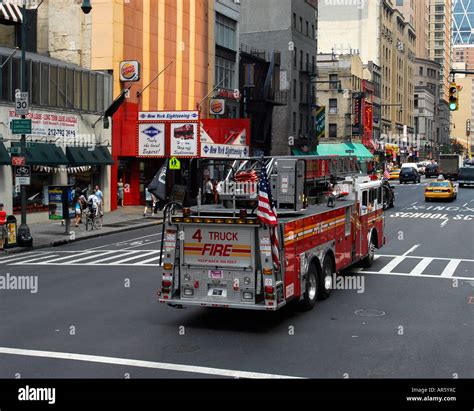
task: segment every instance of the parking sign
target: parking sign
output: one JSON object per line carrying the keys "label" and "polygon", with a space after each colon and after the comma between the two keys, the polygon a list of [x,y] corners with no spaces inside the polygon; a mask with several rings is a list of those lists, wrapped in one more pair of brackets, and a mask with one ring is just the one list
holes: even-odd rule
{"label": "parking sign", "polygon": [[29,97],[29,93],[27,92],[17,92],[15,95],[15,109],[16,115],[27,115],[29,112],[29,102],[28,104]]}

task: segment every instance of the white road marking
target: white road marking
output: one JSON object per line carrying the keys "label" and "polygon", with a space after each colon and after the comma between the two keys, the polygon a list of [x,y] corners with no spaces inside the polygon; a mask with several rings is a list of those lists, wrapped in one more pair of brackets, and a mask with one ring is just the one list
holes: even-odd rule
{"label": "white road marking", "polygon": [[459,259],[452,259],[445,268],[442,273],[441,276],[442,277],[452,278],[453,275],[457,268],[461,262],[461,260]]}
{"label": "white road marking", "polygon": [[[27,258],[32,257],[32,254],[27,255],[23,254],[17,254],[17,255],[6,258],[0,259],[0,264],[7,263],[12,262],[10,261],[21,260]],[[48,252],[48,256],[51,256],[50,252],[49,254]]]}
{"label": "white road marking", "polygon": [[106,245],[95,247],[85,250],[83,251],[90,251],[102,248],[116,245],[120,245],[128,243],[145,238],[153,237],[157,236],[161,236],[162,234],[161,229],[160,232],[155,234],[143,236],[122,241],[110,244],[106,244]]}
{"label": "white road marking", "polygon": [[470,203],[466,203],[462,206],[465,207]]}
{"label": "white road marking", "polygon": [[[105,261],[109,261],[115,259],[120,258],[120,255],[113,255],[113,256],[102,259],[95,261],[94,262],[92,265],[104,262]],[[129,251],[124,255],[130,255],[142,252],[139,250],[135,250],[133,251]]]}
{"label": "white road marking", "polygon": [[395,258],[381,269],[381,270],[378,271],[381,273],[386,273],[388,274],[392,272],[405,258],[404,256],[400,256]]}
{"label": "white road marking", "polygon": [[442,223],[441,223],[440,227],[445,227],[448,223],[448,222],[451,220],[447,219]]}
{"label": "white road marking", "polygon": [[74,259],[65,263],[67,265],[71,264],[72,265],[78,262],[82,262],[82,261],[94,258],[97,258],[105,255],[109,255],[114,252],[112,251],[106,251],[102,252],[98,253],[100,254],[91,253],[93,254],[86,253],[89,254],[78,259]]}
{"label": "white road marking", "polygon": [[33,259],[29,259],[20,261],[17,261],[8,265],[18,265],[27,264],[41,260],[57,257],[60,256],[57,254],[53,254],[51,255],[43,256],[39,256]]}
{"label": "white road marking", "polygon": [[130,261],[140,258],[148,256],[152,254],[156,254],[157,252],[159,255],[159,251],[153,251],[151,252],[150,252],[133,256],[122,260],[116,261],[114,261],[114,264],[120,265],[121,264]]}
{"label": "white road marking", "polygon": [[373,275],[390,276],[401,276],[415,278],[425,278],[448,279],[453,279],[470,281],[474,281],[474,278],[470,277],[450,276],[452,277],[442,277],[439,275],[420,274],[415,276],[410,273],[399,273],[393,272],[389,273],[373,271],[363,271],[363,269],[359,269],[352,271],[353,273]]}
{"label": "white road marking", "polygon": [[[419,256],[405,256],[405,258],[412,259],[420,259],[427,258],[429,257]],[[380,257],[384,257],[393,258],[399,257],[399,255],[393,255],[383,254],[379,254]],[[433,259],[440,260],[451,261],[452,259],[453,258],[434,257],[433,258]],[[465,258],[459,260],[466,262],[474,262],[474,259],[463,259]]]}
{"label": "white road marking", "polygon": [[161,260],[161,256],[159,256],[154,258],[153,258],[143,261],[142,262],[137,264],[138,265],[145,265],[153,261],[157,260]]}
{"label": "white road marking", "polygon": [[[48,264],[53,263],[57,263],[55,262],[66,260],[71,258],[71,255],[68,255],[63,257],[57,258],[50,260],[47,261]],[[88,255],[91,255],[91,252],[85,252],[80,254],[83,256]]]}
{"label": "white road marking", "polygon": [[419,203],[417,202],[415,202],[410,205],[413,206]]}
{"label": "white road marking", "polygon": [[148,246],[149,244],[160,243],[161,243],[161,240],[157,240],[159,241],[152,241],[144,243],[145,244],[137,245],[125,248],[125,250],[129,250],[140,246],[143,245],[144,245]]}
{"label": "white road marking", "polygon": [[34,350],[20,349],[4,347],[0,347],[0,354],[45,358],[78,361],[134,367],[164,370],[171,371],[192,373],[225,377],[256,379],[299,379],[300,377],[261,373],[212,368],[199,366],[194,366],[129,359],[112,357],[59,352]]}
{"label": "white road marking", "polygon": [[423,273],[423,272],[433,260],[433,258],[423,258],[423,260],[419,262],[415,268],[409,273],[412,275],[419,275]]}
{"label": "white road marking", "polygon": [[418,245],[415,245],[406,252],[407,253],[402,254],[402,256],[408,256],[406,255],[410,254],[420,246],[420,244],[416,244]]}
{"label": "white road marking", "polygon": [[0,262],[4,261],[3,260],[15,258],[21,258],[25,256],[28,256],[36,254],[36,252],[32,251],[30,252],[28,252],[19,254],[11,255],[7,255],[1,258],[0,257]]}

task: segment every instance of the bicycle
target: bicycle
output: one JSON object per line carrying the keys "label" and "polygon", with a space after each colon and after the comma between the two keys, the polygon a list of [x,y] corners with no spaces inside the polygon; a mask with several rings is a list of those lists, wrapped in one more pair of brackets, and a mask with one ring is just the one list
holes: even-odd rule
{"label": "bicycle", "polygon": [[102,229],[103,225],[102,215],[97,212],[99,211],[91,211],[91,210],[87,208],[84,212],[85,216],[85,225],[86,231],[89,231],[94,229],[98,230]]}

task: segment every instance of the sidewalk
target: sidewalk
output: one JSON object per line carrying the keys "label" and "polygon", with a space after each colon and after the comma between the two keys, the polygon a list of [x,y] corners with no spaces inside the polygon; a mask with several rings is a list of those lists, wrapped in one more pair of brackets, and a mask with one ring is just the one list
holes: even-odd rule
{"label": "sidewalk", "polygon": [[[143,218],[143,206],[129,206],[105,214],[103,218],[103,228],[99,230],[85,231],[85,227],[82,223],[78,229],[72,220],[71,224],[70,235],[65,233],[66,227],[59,222],[37,223],[29,225],[30,231],[33,238],[33,249],[38,249],[62,245],[86,239],[94,238],[116,233],[134,230],[162,224],[162,213],[160,212],[153,217],[149,214]],[[29,248],[13,247],[15,248],[6,249],[4,253],[0,252],[0,257],[3,253],[11,254],[32,250]],[[18,227],[20,224],[20,219],[18,219]]]}

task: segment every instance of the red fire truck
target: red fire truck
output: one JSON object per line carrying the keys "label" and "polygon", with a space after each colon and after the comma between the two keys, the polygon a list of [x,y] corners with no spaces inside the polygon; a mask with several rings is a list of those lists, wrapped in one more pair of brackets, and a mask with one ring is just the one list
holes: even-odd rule
{"label": "red fire truck", "polygon": [[[222,203],[217,205],[201,205],[199,201],[196,207],[182,209],[181,213],[166,213],[163,227],[162,262],[160,269],[161,286],[158,292],[160,302],[176,307],[189,306],[218,307],[276,311],[292,301],[298,301],[305,310],[313,308],[317,299],[325,299],[330,296],[335,276],[355,263],[368,267],[373,263],[375,250],[384,244],[384,220],[382,183],[360,173],[356,158],[333,157],[291,157],[238,160],[230,166],[221,195]],[[235,189],[242,184],[242,175],[260,175],[259,167],[266,167],[269,182],[278,217],[277,233],[279,265],[272,256],[273,239],[272,228],[262,224],[257,215],[258,181],[249,180],[250,188],[246,190]]]}

